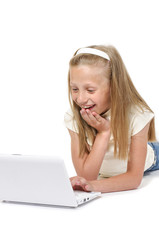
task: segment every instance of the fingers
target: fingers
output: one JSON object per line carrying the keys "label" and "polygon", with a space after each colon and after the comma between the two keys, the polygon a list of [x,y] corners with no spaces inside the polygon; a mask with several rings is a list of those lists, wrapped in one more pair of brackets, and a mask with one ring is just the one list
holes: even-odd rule
{"label": "fingers", "polygon": [[91,191],[91,186],[87,180],[81,177],[76,176],[78,177],[72,178],[72,181],[70,178],[72,186],[74,190],[78,190]]}
{"label": "fingers", "polygon": [[96,112],[92,112],[88,109],[82,109],[80,112],[82,117],[88,124],[89,125],[96,129],[98,133],[101,132],[106,132],[110,131],[110,121],[109,121],[106,119],[102,117],[97,113]]}
{"label": "fingers", "polygon": [[82,116],[82,117],[89,125],[92,121],[94,123],[95,122],[95,118],[91,113],[89,110],[84,110],[83,108],[80,112]]}
{"label": "fingers", "polygon": [[92,114],[96,119],[99,123],[100,122],[102,121],[102,117],[98,114],[96,112],[92,112]]}
{"label": "fingers", "polygon": [[95,125],[97,122],[101,122],[103,118],[98,114],[96,112],[92,112],[88,109],[84,110],[83,108],[80,112],[83,118],[87,123],[91,125]]}
{"label": "fingers", "polygon": [[80,186],[84,186],[86,184],[86,180],[80,177],[75,177],[77,178],[73,178],[71,182],[72,186],[76,186],[74,185]]}

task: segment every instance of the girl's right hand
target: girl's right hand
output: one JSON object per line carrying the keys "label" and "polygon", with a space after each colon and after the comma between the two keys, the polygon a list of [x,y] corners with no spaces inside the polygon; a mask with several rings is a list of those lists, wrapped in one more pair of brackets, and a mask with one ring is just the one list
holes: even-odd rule
{"label": "girl's right hand", "polygon": [[77,176],[73,177],[71,177],[70,180],[72,187],[74,190],[87,191],[85,192],[94,191],[93,185],[89,182],[91,181],[88,181],[84,178]]}
{"label": "girl's right hand", "polygon": [[92,112],[88,109],[82,109],[80,112],[83,119],[91,126],[96,129],[98,133],[106,133],[104,132],[110,133],[110,121],[102,117],[98,114],[96,112]]}

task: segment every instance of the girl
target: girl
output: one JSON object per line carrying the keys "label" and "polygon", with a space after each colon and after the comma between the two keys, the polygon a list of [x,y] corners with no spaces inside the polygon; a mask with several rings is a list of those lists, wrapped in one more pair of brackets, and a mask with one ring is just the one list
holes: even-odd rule
{"label": "girl", "polygon": [[[151,143],[156,140],[154,122],[154,113],[139,94],[134,86],[122,60],[117,50],[111,46],[97,45],[99,46],[92,46],[80,49],[76,52],[70,61],[68,77],[69,100],[72,109],[65,114],[65,124],[69,131],[71,138],[71,150],[73,163],[78,176],[71,178],[72,187],[77,190],[92,191],[109,192],[135,189],[140,185],[144,171],[147,171],[159,169],[159,143]],[[156,157],[158,153],[158,160]]]}

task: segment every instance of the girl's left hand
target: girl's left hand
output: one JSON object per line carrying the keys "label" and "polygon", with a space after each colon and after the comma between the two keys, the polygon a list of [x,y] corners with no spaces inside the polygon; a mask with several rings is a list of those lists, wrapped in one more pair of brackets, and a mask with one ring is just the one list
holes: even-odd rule
{"label": "girl's left hand", "polygon": [[94,191],[92,184],[90,182],[83,178],[78,176],[70,178],[71,184],[74,190],[79,190],[88,192],[90,191]]}

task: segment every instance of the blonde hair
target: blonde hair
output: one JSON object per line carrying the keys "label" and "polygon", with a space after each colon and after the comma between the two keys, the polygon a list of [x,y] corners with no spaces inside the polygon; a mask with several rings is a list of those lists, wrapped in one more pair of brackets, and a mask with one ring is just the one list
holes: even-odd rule
{"label": "blonde hair", "polygon": [[[111,102],[111,131],[113,135],[114,141],[114,156],[120,159],[127,159],[128,155],[128,150],[129,142],[128,144],[129,134],[129,114],[131,106],[135,106],[142,110],[145,108],[151,112],[153,112],[144,100],[140,95],[133,84],[120,55],[116,49],[113,46],[95,45],[93,46],[89,46],[89,48],[94,48],[102,51],[106,53],[109,57],[110,61],[96,55],[88,54],[76,54],[78,50],[77,50],[72,58],[69,63],[70,67],[74,66],[83,65],[104,66],[105,70],[106,77],[110,80]],[[79,134],[79,138],[80,156],[82,156],[85,152],[89,153],[90,151],[87,141],[87,137],[93,144],[94,142],[97,131],[86,123],[81,116],[80,111],[80,107],[73,101],[71,96],[70,81],[70,73],[68,73],[68,83],[69,99],[74,118],[77,124]],[[156,141],[155,131],[154,118],[153,118],[150,123],[148,135],[148,141]]]}

